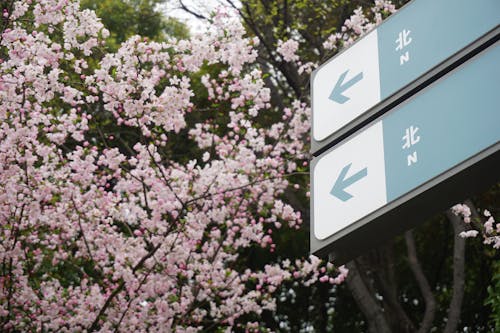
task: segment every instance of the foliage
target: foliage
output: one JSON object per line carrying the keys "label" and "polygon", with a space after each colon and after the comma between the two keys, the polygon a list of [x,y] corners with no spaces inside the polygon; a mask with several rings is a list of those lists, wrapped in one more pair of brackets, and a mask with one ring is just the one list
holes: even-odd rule
{"label": "foliage", "polygon": [[189,34],[187,27],[175,18],[166,18],[157,9],[162,0],[104,0],[100,1],[92,0],[84,0],[80,2],[83,9],[92,9],[102,21],[104,25],[110,32],[110,36],[107,41],[107,46],[116,51],[120,44],[132,36],[137,35],[158,41],[162,40],[167,36],[179,38],[187,38]]}
{"label": "foliage", "polygon": [[500,263],[496,261],[493,266],[494,273],[492,283],[488,288],[488,296],[485,304],[491,306],[492,310],[490,317],[494,328],[496,330],[500,329]]}

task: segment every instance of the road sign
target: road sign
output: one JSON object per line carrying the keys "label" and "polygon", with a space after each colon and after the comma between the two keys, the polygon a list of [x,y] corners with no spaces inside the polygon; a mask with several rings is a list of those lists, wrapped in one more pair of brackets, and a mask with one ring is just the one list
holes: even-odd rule
{"label": "road sign", "polygon": [[345,235],[345,231],[362,219],[392,202],[445,174],[451,169],[460,165],[489,149],[498,154],[500,143],[500,44],[496,43],[447,75],[436,81],[394,109],[387,113],[374,123],[315,159],[312,164],[312,218],[311,249],[315,252]]}
{"label": "road sign", "polygon": [[470,0],[415,0],[404,6],[401,10],[349,48],[323,65],[314,72],[312,79],[312,105],[313,119],[312,126],[313,152],[328,144],[332,135],[386,98],[392,95],[418,78],[451,56],[496,27],[500,24],[500,0],[480,0],[472,6]]}

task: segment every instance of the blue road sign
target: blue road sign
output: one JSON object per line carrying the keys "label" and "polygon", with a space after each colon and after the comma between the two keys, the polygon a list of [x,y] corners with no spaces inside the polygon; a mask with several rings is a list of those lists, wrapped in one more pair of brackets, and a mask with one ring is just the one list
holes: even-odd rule
{"label": "blue road sign", "polygon": [[328,238],[353,223],[469,159],[500,142],[500,44],[496,43],[442,78],[436,81],[383,116],[377,121],[342,143],[332,148],[313,161],[312,168],[312,187],[313,234],[316,239],[321,240]]}
{"label": "blue road sign", "polygon": [[312,108],[313,118],[312,131],[313,147],[327,144],[330,136],[379,103],[395,93],[496,27],[500,24],[500,0],[479,0],[472,3],[468,0],[413,0],[392,16],[349,48],[330,60],[315,71],[312,78]]}

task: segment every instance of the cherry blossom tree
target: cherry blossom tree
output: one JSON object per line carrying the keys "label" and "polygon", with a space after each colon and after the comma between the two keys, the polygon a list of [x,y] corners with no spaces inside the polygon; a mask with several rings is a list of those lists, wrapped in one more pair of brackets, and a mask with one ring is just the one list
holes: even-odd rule
{"label": "cherry blossom tree", "polygon": [[[233,330],[265,331],[258,322],[261,312],[275,309],[274,294],[284,281],[296,280],[306,286],[316,283],[342,283],[348,270],[330,265],[323,266],[317,257],[292,261],[285,259],[252,269],[245,265],[244,254],[251,249],[274,252],[273,234],[284,228],[300,229],[302,216],[281,198],[290,184],[287,178],[297,173],[297,164],[307,162],[306,145],[309,128],[309,106],[297,100],[282,110],[273,109],[261,69],[256,63],[256,39],[247,38],[239,21],[222,10],[216,13],[209,30],[188,40],[170,39],[158,44],[136,36],[123,43],[116,53],[107,53],[105,39],[109,34],[93,11],[81,10],[77,0],[18,0],[3,5],[0,47],[0,227],[0,326],[2,331],[101,331],[170,331],[181,332]],[[262,128],[254,119],[264,112],[282,112],[282,121]],[[193,156],[174,155],[175,145],[190,145]],[[103,130],[103,119],[114,125]],[[202,97],[208,107],[200,107]]]}

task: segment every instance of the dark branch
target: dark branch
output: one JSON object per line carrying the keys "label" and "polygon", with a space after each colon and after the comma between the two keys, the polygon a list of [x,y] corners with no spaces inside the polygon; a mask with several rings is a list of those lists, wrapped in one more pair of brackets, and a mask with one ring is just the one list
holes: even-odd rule
{"label": "dark branch", "polygon": [[419,328],[418,333],[428,332],[432,325],[435,316],[436,308],[436,301],[428,281],[423,271],[418,259],[413,232],[410,230],[405,233],[405,238],[408,254],[408,260],[410,268],[412,271],[425,302],[425,310],[423,318]]}
{"label": "dark branch", "polygon": [[353,296],[358,306],[363,313],[368,323],[370,333],[390,333],[391,331],[381,307],[377,303],[372,293],[370,293],[368,288],[362,279],[358,270],[355,262],[352,261],[346,265],[349,271],[347,278],[347,285]]}
{"label": "dark branch", "polygon": [[182,1],[183,0],[179,0],[180,8],[190,14],[199,19],[206,20],[208,18],[201,14],[196,12],[185,5]]}
{"label": "dark branch", "polygon": [[448,311],[448,319],[443,333],[451,333],[456,332],[459,323],[464,292],[465,274],[465,239],[459,236],[460,233],[465,230],[465,225],[461,218],[456,215],[449,209],[445,214],[452,224],[454,231],[454,242],[453,265],[453,290],[452,299]]}

